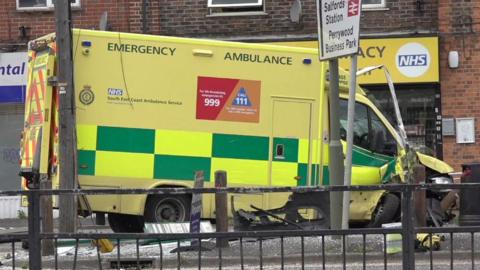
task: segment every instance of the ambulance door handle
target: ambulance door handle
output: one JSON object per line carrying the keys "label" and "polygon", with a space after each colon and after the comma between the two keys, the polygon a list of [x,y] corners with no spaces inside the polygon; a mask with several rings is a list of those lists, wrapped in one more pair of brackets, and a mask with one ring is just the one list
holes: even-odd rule
{"label": "ambulance door handle", "polygon": [[276,148],[275,151],[275,159],[285,159],[285,152],[284,145],[282,144],[277,144],[275,148]]}

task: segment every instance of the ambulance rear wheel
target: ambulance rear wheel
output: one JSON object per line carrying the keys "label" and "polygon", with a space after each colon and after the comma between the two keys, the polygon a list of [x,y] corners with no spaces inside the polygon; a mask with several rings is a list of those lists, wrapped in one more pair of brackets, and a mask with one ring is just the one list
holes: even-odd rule
{"label": "ambulance rear wheel", "polygon": [[181,222],[188,221],[190,216],[190,197],[183,195],[177,195],[173,196],[169,195],[153,195],[148,197],[145,212],[145,221],[154,223],[167,222]]}
{"label": "ambulance rear wheel", "polygon": [[123,233],[138,233],[143,232],[144,218],[140,216],[134,215],[121,214],[113,213],[108,213],[108,221],[111,228],[114,232]]}

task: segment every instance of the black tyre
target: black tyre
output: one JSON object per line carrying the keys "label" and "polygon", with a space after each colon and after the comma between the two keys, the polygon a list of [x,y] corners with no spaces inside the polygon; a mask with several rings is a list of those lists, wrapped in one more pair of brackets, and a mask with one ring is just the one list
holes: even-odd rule
{"label": "black tyre", "polygon": [[381,225],[386,223],[390,223],[394,221],[398,210],[400,205],[400,200],[395,194],[387,193],[382,199],[373,214],[371,220],[367,226],[372,228],[377,227],[381,227]]}
{"label": "black tyre", "polygon": [[114,232],[123,233],[121,232],[130,233],[134,233],[143,232],[144,223],[144,219],[142,216],[122,214],[110,213],[108,215],[108,221],[111,228]]}
{"label": "black tyre", "polygon": [[190,217],[190,208],[191,200],[188,196],[182,195],[177,195],[173,196],[169,195],[155,195],[153,196],[149,196],[146,204],[144,217],[146,222],[160,223],[163,222],[179,222],[188,221]]}

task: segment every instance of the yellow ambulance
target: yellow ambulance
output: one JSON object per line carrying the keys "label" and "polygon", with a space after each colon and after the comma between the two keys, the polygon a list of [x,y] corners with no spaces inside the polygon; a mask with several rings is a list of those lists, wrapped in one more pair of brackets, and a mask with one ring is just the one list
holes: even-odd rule
{"label": "yellow ambulance", "polygon": [[[215,170],[226,170],[229,186],[311,186],[329,184],[328,156],[329,133],[327,64],[319,62],[316,50],[268,45],[73,29],[74,84],[76,96],[78,178],[81,188],[137,188],[192,187],[195,170],[205,172],[205,186],[213,186]],[[25,123],[21,145],[21,172],[31,172],[35,163],[40,164],[38,172],[42,178],[52,180],[54,188],[58,188],[58,89],[54,86],[56,55],[55,38],[53,34],[30,42],[27,96],[25,107]],[[352,184],[379,184],[401,179],[400,153],[404,153],[394,128],[358,87],[354,132],[353,167]],[[188,219],[191,197],[187,195],[98,195],[87,197],[94,212],[107,213],[113,231],[141,231],[144,222],[182,221]],[[352,193],[351,220],[361,222],[370,222],[378,217],[377,209],[385,200],[386,192]],[[274,209],[286,204],[289,194],[268,193],[248,195],[234,195],[235,207],[249,210],[251,205],[264,209]],[[348,73],[340,72],[342,135],[346,129]],[[439,160],[421,155],[420,160],[433,171],[443,175],[453,169]],[[203,215],[206,219],[214,216],[213,195],[203,195]],[[395,213],[388,213],[388,219],[393,219]]]}

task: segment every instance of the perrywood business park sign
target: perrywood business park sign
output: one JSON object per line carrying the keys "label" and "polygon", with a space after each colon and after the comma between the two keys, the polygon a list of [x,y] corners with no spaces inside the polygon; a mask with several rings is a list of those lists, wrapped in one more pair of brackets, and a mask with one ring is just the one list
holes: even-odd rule
{"label": "perrywood business park sign", "polygon": [[359,35],[361,4],[361,0],[317,0],[317,8],[319,27],[319,44],[320,60],[325,60],[358,53],[359,43]]}

